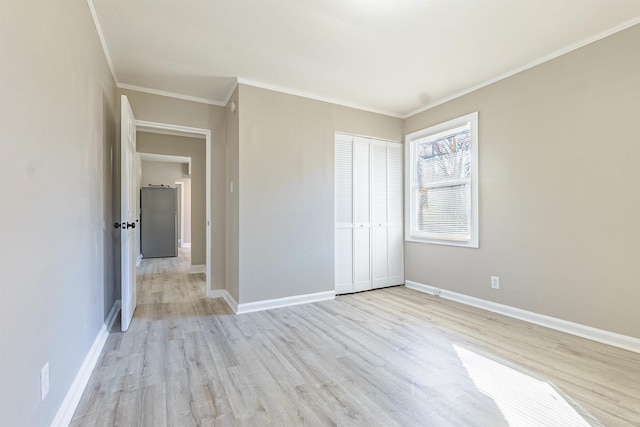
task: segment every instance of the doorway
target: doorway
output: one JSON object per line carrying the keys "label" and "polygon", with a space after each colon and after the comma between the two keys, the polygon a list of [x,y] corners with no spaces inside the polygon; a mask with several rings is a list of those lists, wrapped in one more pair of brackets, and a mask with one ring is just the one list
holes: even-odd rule
{"label": "doorway", "polygon": [[189,127],[178,125],[140,120],[136,120],[136,128],[138,132],[143,132],[190,137],[204,139],[205,147],[205,242],[205,258],[204,271],[206,278],[206,293],[211,294],[211,155],[212,151],[211,146],[211,131],[207,129]]}

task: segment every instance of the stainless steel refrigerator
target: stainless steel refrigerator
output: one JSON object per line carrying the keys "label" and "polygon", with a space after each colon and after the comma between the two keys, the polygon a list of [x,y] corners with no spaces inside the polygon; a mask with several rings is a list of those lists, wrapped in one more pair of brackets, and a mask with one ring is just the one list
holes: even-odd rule
{"label": "stainless steel refrigerator", "polygon": [[173,257],[177,256],[177,210],[176,189],[165,187],[142,187],[141,192],[141,253],[144,258]]}

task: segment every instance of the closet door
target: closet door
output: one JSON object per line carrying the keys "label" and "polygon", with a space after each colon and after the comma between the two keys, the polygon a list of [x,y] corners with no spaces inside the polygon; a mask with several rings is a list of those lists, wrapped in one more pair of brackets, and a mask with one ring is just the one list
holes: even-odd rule
{"label": "closet door", "polygon": [[373,140],[372,145],[372,246],[373,250],[372,256],[373,288],[377,288],[396,285],[404,283],[402,203],[403,199],[402,186],[402,144]]}
{"label": "closet door", "polygon": [[372,262],[373,288],[377,288],[387,286],[388,278],[388,261],[389,257],[388,250],[389,241],[388,236],[388,223],[387,212],[388,208],[387,173],[387,143],[383,141],[377,141],[373,140],[371,146],[371,171],[372,189],[371,193],[372,211]]}
{"label": "closet door", "polygon": [[353,210],[353,136],[336,134],[335,149],[335,249],[335,289],[337,294],[354,292],[353,235],[354,227]]}
{"label": "closet door", "polygon": [[371,272],[371,226],[370,217],[371,213],[370,196],[371,183],[370,178],[370,140],[366,138],[354,137],[353,148],[353,190],[354,226],[354,292],[372,289]]}
{"label": "closet door", "polygon": [[404,284],[403,229],[403,191],[402,156],[403,152],[401,144],[393,143],[388,143],[387,148],[387,221],[388,257],[387,272],[388,272],[387,285],[390,286]]}
{"label": "closet door", "polygon": [[393,143],[348,135],[336,134],[335,149],[335,198],[336,206],[335,229],[335,285],[337,294],[348,293],[401,284],[404,282],[403,244],[402,144]]}

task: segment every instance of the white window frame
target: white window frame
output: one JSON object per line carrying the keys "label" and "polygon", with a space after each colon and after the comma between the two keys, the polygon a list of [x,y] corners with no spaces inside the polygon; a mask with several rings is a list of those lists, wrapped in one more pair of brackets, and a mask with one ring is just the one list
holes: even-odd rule
{"label": "white window frame", "polygon": [[[478,189],[478,112],[474,112],[406,135],[405,140],[405,235],[405,241],[456,246],[475,248],[479,248]],[[470,125],[471,145],[471,175],[470,190],[471,194],[470,217],[470,236],[468,240],[463,240],[426,237],[417,231],[415,224],[417,212],[416,203],[416,186],[413,181],[416,172],[415,163],[415,149],[417,144],[426,138],[433,137],[439,134],[446,134],[455,129],[466,125]]]}

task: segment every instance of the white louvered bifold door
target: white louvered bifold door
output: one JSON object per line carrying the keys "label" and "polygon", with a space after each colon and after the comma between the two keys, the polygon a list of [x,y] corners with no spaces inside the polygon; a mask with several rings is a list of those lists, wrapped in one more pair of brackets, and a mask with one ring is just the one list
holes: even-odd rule
{"label": "white louvered bifold door", "polygon": [[387,214],[388,262],[387,271],[388,273],[387,284],[389,286],[404,284],[404,258],[403,209],[403,171],[402,166],[403,150],[401,144],[393,143],[388,143],[387,148]]}
{"label": "white louvered bifold door", "polygon": [[373,261],[372,265],[373,275],[373,288],[377,288],[396,285],[404,283],[402,204],[403,199],[402,186],[402,144],[373,140],[372,145],[372,235]]}
{"label": "white louvered bifold door", "polygon": [[393,143],[348,135],[336,134],[335,149],[335,198],[336,205],[335,240],[335,285],[337,294],[362,291],[380,287],[402,284],[404,280],[403,249],[402,174],[402,144]]}
{"label": "white louvered bifold door", "polygon": [[388,268],[387,201],[387,143],[382,141],[372,141],[371,152],[372,190],[371,194],[372,208],[372,239],[373,243],[372,252],[373,288],[377,288],[387,286]]}
{"label": "white louvered bifold door", "polygon": [[335,281],[336,293],[340,294],[354,292],[354,278],[353,249],[354,244],[353,235],[354,214],[353,203],[353,136],[336,134],[335,149],[335,210],[336,214],[335,223]]}
{"label": "white louvered bifold door", "polygon": [[353,149],[353,171],[354,183],[353,187],[354,215],[354,292],[372,289],[371,276],[371,221],[370,223],[371,210],[370,189],[371,191],[370,172],[370,151],[371,145],[369,139],[358,137],[354,137]]}

